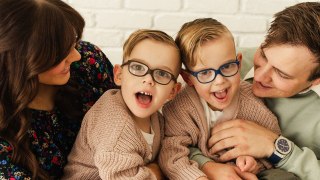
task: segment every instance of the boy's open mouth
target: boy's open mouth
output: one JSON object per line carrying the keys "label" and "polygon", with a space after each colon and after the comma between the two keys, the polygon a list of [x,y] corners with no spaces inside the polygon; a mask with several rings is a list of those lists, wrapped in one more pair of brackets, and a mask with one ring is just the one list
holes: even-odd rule
{"label": "boy's open mouth", "polygon": [[135,94],[137,99],[139,103],[146,105],[150,103],[152,100],[152,95],[150,93],[144,92],[138,92]]}
{"label": "boy's open mouth", "polygon": [[213,94],[217,99],[221,99],[221,100],[225,98],[227,95],[228,89],[224,89],[219,91],[213,92]]}

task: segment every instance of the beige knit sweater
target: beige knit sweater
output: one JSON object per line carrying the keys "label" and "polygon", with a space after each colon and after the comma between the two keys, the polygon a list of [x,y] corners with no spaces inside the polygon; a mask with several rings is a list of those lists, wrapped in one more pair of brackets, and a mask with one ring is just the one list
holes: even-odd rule
{"label": "beige knit sweater", "polygon": [[[161,167],[164,172],[170,179],[179,180],[194,180],[205,175],[198,167],[197,163],[188,159],[189,152],[188,147],[191,146],[199,147],[203,154],[208,157],[213,158],[213,156],[208,152],[207,143],[210,134],[207,120],[203,106],[197,93],[193,87],[188,86],[181,91],[174,100],[166,104],[163,109],[163,113],[165,117],[165,138],[162,143],[162,147],[159,158]],[[228,109],[225,109],[223,114],[224,118],[222,118],[217,122],[234,119],[242,119],[251,120],[270,129],[275,132],[280,134],[280,128],[277,119],[268,109],[261,100],[254,96],[251,89],[251,84],[245,82],[241,82],[240,89],[236,103]]]}
{"label": "beige knit sweater", "polygon": [[[155,175],[147,168],[145,163],[151,153],[147,143],[140,130],[136,125],[129,110],[123,100],[120,90],[113,89],[106,92],[95,104],[88,112],[85,116],[80,130],[72,150],[68,157],[68,163],[65,168],[63,179],[106,179],[110,180],[115,179],[133,179],[137,180],[148,179],[156,179]],[[160,148],[160,141],[163,136],[163,117],[157,112],[151,116],[152,127],[155,134],[152,151],[152,162],[155,158]]]}

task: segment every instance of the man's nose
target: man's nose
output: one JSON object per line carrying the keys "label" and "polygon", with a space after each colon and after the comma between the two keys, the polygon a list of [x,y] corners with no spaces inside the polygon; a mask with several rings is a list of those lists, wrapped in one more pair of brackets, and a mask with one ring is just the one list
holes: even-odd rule
{"label": "man's nose", "polygon": [[272,67],[270,65],[266,64],[265,64],[261,66],[260,66],[255,69],[254,78],[255,81],[264,82],[269,82],[271,79]]}

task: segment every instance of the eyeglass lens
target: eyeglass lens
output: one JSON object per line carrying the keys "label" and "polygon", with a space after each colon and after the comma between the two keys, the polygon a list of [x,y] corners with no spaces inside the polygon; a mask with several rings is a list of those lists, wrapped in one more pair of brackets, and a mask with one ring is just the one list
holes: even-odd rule
{"label": "eyeglass lens", "polygon": [[207,69],[197,72],[196,75],[197,79],[202,83],[206,83],[210,82],[214,80],[218,74],[220,74],[225,77],[230,77],[234,75],[238,72],[239,67],[238,64],[239,64],[238,61],[233,62],[227,63],[221,66],[220,66],[218,70],[212,69]]}
{"label": "eyeglass lens", "polygon": [[160,84],[166,85],[167,84],[173,79],[173,75],[170,73],[164,70],[158,69],[151,70],[148,66],[142,63],[134,61],[130,61],[128,62],[129,68],[129,72],[134,75],[139,77],[144,76],[149,73],[152,76],[153,80]]}

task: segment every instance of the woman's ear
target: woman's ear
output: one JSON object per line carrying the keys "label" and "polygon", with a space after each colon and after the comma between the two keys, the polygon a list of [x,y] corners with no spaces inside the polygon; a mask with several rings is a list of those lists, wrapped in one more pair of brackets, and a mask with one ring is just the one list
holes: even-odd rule
{"label": "woman's ear", "polygon": [[242,61],[242,53],[240,52],[238,53],[237,54],[237,59],[240,63],[239,66],[241,69]]}
{"label": "woman's ear", "polygon": [[185,82],[190,86],[194,85],[193,84],[190,78],[190,74],[187,72],[185,71],[187,70],[181,70],[180,74]]}
{"label": "woman's ear", "polygon": [[122,76],[121,78],[122,72],[122,67],[118,64],[116,64],[113,69],[114,79],[114,81],[117,86],[121,86],[121,80]]}

